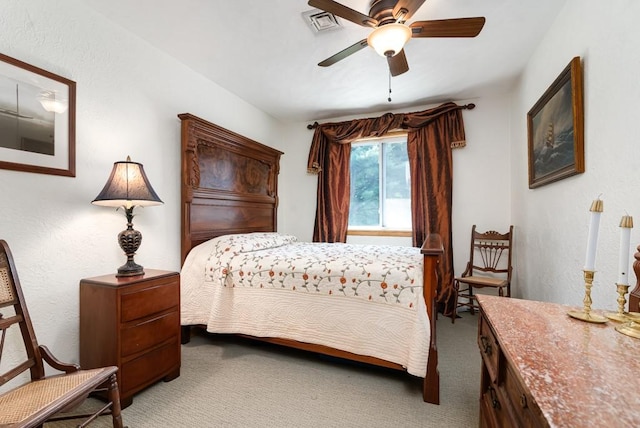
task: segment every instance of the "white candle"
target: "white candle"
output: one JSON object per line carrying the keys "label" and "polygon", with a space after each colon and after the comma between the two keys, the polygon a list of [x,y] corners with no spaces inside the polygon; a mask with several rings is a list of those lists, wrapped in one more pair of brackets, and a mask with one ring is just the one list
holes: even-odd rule
{"label": "white candle", "polygon": [[592,202],[590,210],[591,214],[587,247],[585,264],[584,269],[586,271],[595,271],[595,256],[596,252],[599,228],[600,217],[603,210],[603,201],[598,198]]}
{"label": "white candle", "polygon": [[619,265],[618,273],[619,273],[617,284],[624,285],[629,285],[628,276],[628,272],[630,249],[630,237],[631,229],[633,226],[633,221],[631,216],[626,215],[622,217],[620,224],[621,231],[620,238]]}

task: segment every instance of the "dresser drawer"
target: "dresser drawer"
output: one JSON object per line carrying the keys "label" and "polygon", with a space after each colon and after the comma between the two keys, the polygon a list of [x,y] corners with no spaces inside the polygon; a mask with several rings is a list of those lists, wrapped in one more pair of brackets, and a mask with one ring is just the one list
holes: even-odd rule
{"label": "dresser drawer", "polygon": [[498,379],[498,373],[500,357],[500,347],[490,326],[482,315],[480,318],[480,323],[478,337],[478,343],[483,360],[489,374],[492,382],[496,383]]}
{"label": "dresser drawer", "polygon": [[123,329],[121,339],[121,356],[125,357],[145,350],[163,342],[179,334],[179,313],[174,311]]}
{"label": "dresser drawer", "polygon": [[130,321],[169,309],[178,305],[179,301],[179,283],[172,279],[156,282],[145,288],[122,293],[121,300],[121,322],[125,323]]}
{"label": "dresser drawer", "polygon": [[175,340],[160,348],[156,349],[137,358],[123,364],[119,378],[124,395],[128,395],[133,390],[138,390],[157,380],[159,376],[168,373],[174,368],[178,366],[180,359],[180,349],[177,335]]}
{"label": "dresser drawer", "polygon": [[540,412],[537,405],[531,396],[526,392],[519,379],[514,372],[512,367],[509,365],[506,370],[502,387],[514,415],[514,419],[519,421],[518,426],[524,428],[544,426],[539,423],[540,419],[538,415]]}
{"label": "dresser drawer", "polygon": [[487,390],[481,395],[480,404],[480,427],[503,428],[512,427],[513,425],[510,421],[510,416],[497,389],[490,385]]}

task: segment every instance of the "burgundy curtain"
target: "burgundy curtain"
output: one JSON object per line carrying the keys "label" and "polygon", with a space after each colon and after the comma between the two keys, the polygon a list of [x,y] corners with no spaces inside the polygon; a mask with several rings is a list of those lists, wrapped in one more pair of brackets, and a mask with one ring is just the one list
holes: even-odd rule
{"label": "burgundy curtain", "polygon": [[421,127],[410,131],[408,135],[407,143],[411,180],[413,246],[421,246],[429,232],[436,232],[441,236],[445,252],[439,265],[439,272],[440,283],[438,289],[437,301],[439,306],[438,310],[446,316],[455,316],[455,291],[453,285],[454,274],[452,240],[452,210],[453,166],[451,148],[466,144],[461,109],[448,109]]}
{"label": "burgundy curtain", "polygon": [[408,151],[412,188],[413,245],[420,246],[428,233],[439,233],[443,240],[445,254],[439,266],[439,276],[441,283],[438,293],[439,308],[447,317],[453,313],[453,252],[451,246],[452,170],[451,148],[465,146],[465,137],[461,109],[474,107],[473,105],[459,106],[454,103],[447,103],[435,108],[415,113],[395,114],[388,113],[378,118],[360,119],[346,122],[318,124],[314,134],[307,164],[308,171],[318,174],[318,196],[313,242],[346,242],[350,194],[350,143],[358,138],[383,136],[391,130],[408,129]]}

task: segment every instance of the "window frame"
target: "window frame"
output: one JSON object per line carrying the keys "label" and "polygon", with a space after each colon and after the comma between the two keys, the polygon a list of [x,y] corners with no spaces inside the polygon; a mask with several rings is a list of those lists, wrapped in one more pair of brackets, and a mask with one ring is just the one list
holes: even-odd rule
{"label": "window frame", "polygon": [[[408,229],[393,227],[393,228],[382,226],[375,227],[369,226],[356,226],[348,225],[347,231],[347,235],[358,236],[381,236],[404,237],[411,237],[413,233],[412,226]],[[381,144],[380,157],[384,160],[384,144],[385,140],[392,140],[404,138],[404,143],[407,144],[408,132],[404,131],[393,131],[379,137],[370,137],[358,139],[352,142],[352,145],[357,144],[376,143]],[[385,162],[381,162],[379,166],[379,185],[380,193],[379,193],[381,217],[382,222],[384,223],[384,196],[386,193],[386,187],[384,184]]]}

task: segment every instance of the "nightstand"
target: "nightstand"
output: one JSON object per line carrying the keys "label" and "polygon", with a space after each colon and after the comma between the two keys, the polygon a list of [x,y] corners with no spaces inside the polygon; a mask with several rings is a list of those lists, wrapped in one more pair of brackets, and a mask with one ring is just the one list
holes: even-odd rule
{"label": "nightstand", "polygon": [[80,283],[80,364],[83,369],[113,365],[118,367],[117,374],[122,408],[131,404],[135,393],[160,380],[169,381],[179,376],[181,359],[180,336],[180,276],[178,272],[146,269],[144,275],[129,277],[118,277],[114,274],[82,279]]}

